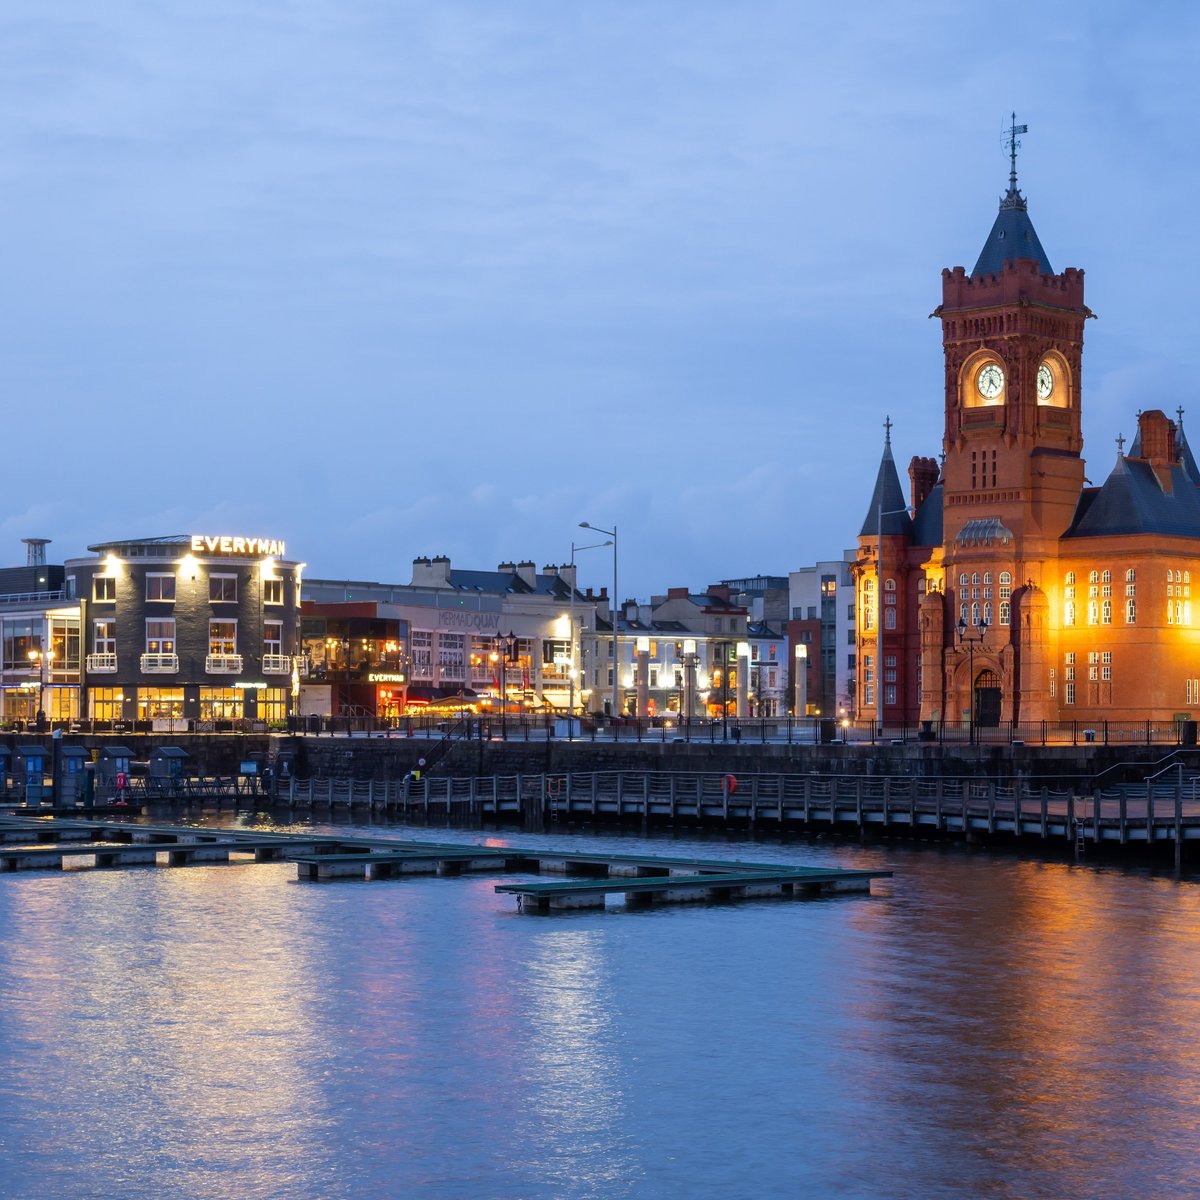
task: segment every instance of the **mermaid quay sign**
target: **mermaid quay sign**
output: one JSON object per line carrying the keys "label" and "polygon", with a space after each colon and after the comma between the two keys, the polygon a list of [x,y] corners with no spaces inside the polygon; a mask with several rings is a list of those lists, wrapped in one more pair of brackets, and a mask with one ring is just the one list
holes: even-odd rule
{"label": "mermaid quay sign", "polygon": [[227,555],[284,557],[285,553],[285,542],[281,540],[225,536],[191,535],[191,548],[194,553],[202,553]]}

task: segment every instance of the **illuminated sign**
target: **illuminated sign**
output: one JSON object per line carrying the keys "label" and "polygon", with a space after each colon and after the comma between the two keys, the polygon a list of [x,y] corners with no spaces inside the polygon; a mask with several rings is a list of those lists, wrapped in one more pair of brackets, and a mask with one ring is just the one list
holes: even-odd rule
{"label": "illuminated sign", "polygon": [[281,540],[224,536],[191,535],[191,550],[195,553],[233,555],[283,557],[285,553],[285,542]]}
{"label": "illuminated sign", "polygon": [[402,673],[372,673],[368,675],[368,683],[396,683],[403,684],[406,676]]}

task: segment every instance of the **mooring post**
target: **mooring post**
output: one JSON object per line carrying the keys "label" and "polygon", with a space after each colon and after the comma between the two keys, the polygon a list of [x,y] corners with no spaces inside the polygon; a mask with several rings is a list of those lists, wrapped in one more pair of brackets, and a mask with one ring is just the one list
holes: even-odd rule
{"label": "mooring post", "polygon": [[1181,872],[1182,858],[1182,776],[1176,779],[1175,790],[1174,818],[1175,858],[1175,870],[1177,874]]}

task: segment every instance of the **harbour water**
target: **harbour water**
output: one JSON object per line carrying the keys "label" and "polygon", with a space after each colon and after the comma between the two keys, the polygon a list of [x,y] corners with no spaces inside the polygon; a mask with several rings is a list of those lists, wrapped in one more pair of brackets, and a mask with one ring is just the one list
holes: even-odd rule
{"label": "harbour water", "polygon": [[[1195,878],[1032,861],[959,849],[671,840],[671,853],[894,870],[869,896],[522,917],[490,876],[321,885],[295,883],[295,867],[275,864],[15,874],[0,880],[0,1192],[9,1197],[334,1197],[354,1195],[505,1198],[722,1197],[1175,1197],[1200,1194],[1200,886]],[[468,842],[487,834],[394,828],[396,835]],[[665,853],[668,842],[626,837],[621,850]],[[492,837],[524,843],[554,840],[504,833]]]}

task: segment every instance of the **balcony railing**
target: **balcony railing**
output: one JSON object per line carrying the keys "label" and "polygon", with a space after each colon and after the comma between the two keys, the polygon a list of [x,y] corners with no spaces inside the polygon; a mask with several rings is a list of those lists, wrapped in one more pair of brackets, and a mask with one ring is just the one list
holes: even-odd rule
{"label": "balcony railing", "polygon": [[206,656],[205,663],[205,671],[209,674],[241,674],[243,667],[243,656],[239,654],[211,654]]}
{"label": "balcony railing", "polygon": [[140,671],[145,674],[173,674],[179,672],[179,659],[176,653],[145,653],[140,656]]}
{"label": "balcony railing", "polygon": [[118,670],[116,653],[93,653],[86,656],[86,669],[89,674],[114,673]]}
{"label": "balcony railing", "polygon": [[264,674],[282,675],[291,674],[292,656],[280,654],[264,654],[262,660],[262,670]]}

